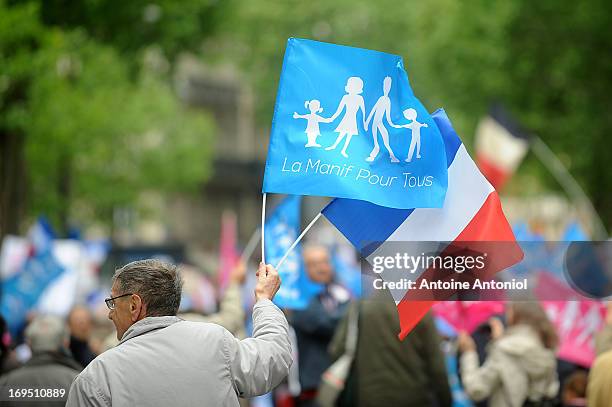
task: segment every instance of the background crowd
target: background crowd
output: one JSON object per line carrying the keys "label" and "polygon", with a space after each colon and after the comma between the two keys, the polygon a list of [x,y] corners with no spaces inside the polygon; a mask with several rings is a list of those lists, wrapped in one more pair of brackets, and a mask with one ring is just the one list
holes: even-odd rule
{"label": "background crowd", "polygon": [[[324,245],[309,243],[303,248],[303,258],[309,278],[324,287],[303,310],[284,310],[292,328],[294,360],[291,372],[283,384],[266,396],[243,401],[243,405],[266,406],[316,406],[323,375],[333,362],[347,352],[348,336],[355,336],[355,357],[336,405],[379,406],[383,405],[424,406],[476,405],[483,406],[556,405],[560,406],[609,405],[612,380],[610,365],[612,358],[612,312],[608,313],[604,327],[591,338],[596,344],[597,357],[591,370],[557,358],[558,334],[538,301],[507,302],[505,312],[493,316],[470,334],[463,331],[454,336],[439,325],[439,318],[428,313],[403,342],[397,338],[399,325],[396,306],[391,296],[382,291],[369,298],[357,299],[337,281],[328,248]],[[28,321],[16,335],[11,335],[3,318],[0,363],[2,371],[0,383],[5,386],[69,387],[75,376],[97,356],[118,343],[113,327],[88,305],[75,305],[66,317],[33,312],[28,315]],[[187,320],[219,323],[239,338],[248,335],[249,309],[253,302],[253,291],[242,293],[249,272],[245,264],[239,263],[232,271],[230,281],[220,298],[216,311],[207,313],[181,307],[179,317]],[[356,329],[350,327],[352,318],[356,322]]]}

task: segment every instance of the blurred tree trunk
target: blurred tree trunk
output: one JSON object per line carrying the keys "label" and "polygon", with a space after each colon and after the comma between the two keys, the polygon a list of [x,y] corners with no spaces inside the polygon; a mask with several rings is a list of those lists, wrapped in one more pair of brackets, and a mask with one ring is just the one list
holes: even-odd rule
{"label": "blurred tree trunk", "polygon": [[11,132],[0,132],[0,241],[7,234],[18,234],[20,225],[25,208],[25,184],[24,139],[22,135]]}
{"label": "blurred tree trunk", "polygon": [[69,213],[71,193],[71,178],[72,160],[69,154],[63,154],[63,158],[59,161],[58,174],[58,194],[61,204],[58,213],[58,217],[60,230],[59,231],[62,236],[67,235],[69,230]]}

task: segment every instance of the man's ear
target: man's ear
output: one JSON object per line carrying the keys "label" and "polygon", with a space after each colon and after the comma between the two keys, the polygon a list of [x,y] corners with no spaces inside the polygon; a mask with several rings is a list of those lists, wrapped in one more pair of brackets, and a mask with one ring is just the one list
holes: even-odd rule
{"label": "man's ear", "polygon": [[130,301],[130,314],[132,322],[136,322],[144,318],[146,314],[146,306],[143,302],[141,297],[136,294],[132,294]]}

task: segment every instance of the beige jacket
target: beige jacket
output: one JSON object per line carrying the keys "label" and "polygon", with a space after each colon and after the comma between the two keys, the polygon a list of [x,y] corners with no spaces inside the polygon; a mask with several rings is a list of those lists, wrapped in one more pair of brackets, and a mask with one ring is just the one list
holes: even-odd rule
{"label": "beige jacket", "polygon": [[468,351],[463,354],[460,361],[461,377],[465,391],[472,400],[478,401],[489,398],[489,407],[509,407],[522,406],[527,399],[537,401],[543,398],[552,398],[558,393],[559,385],[556,370],[556,360],[554,351],[544,347],[537,334],[531,327],[524,325],[518,325],[509,328],[501,338],[491,344],[485,363],[479,367],[478,354],[474,351]]}
{"label": "beige jacket", "polygon": [[612,325],[606,324],[595,336],[595,347],[596,355],[598,356],[612,349]]}
{"label": "beige jacket", "polygon": [[592,407],[612,407],[612,350],[600,354],[595,360],[589,374],[587,393],[588,406]]}

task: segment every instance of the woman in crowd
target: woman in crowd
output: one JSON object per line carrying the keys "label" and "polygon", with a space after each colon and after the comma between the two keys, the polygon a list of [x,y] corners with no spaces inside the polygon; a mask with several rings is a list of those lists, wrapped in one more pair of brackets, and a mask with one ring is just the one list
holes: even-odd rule
{"label": "woman in crowd", "polygon": [[539,304],[535,302],[516,302],[507,304],[506,317],[508,327],[506,331],[499,320],[492,320],[492,336],[493,340],[489,346],[487,360],[480,367],[474,342],[468,334],[460,333],[458,340],[459,349],[462,353],[460,361],[461,379],[466,392],[472,400],[477,401],[489,398],[489,407],[509,407],[529,405],[545,405],[557,395],[559,386],[556,370],[555,347],[558,341],[554,327]]}

